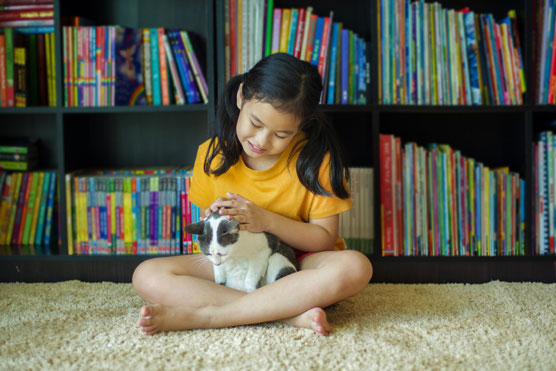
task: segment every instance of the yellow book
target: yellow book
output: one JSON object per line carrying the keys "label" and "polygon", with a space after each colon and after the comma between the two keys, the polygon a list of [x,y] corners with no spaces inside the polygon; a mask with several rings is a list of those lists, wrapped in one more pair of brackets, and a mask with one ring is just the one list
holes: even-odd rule
{"label": "yellow book", "polygon": [[28,244],[30,245],[34,245],[35,238],[37,227],[38,218],[40,206],[41,198],[43,190],[44,178],[45,172],[38,172],[38,179],[35,198],[34,202],[30,233]]}
{"label": "yellow book", "polygon": [[81,231],[81,235],[82,253],[86,254],[90,254],[89,247],[90,247],[89,234],[88,220],[87,209],[86,178],[79,178],[79,191],[78,195],[81,219],[80,221]]}
{"label": "yellow book", "polygon": [[289,40],[291,15],[291,9],[284,8],[282,12],[281,30],[280,37],[280,49],[279,47],[280,52],[286,53],[288,48],[288,44]]}
{"label": "yellow book", "polygon": [[16,177],[16,182],[10,208],[10,215],[8,228],[8,232],[5,239],[4,244],[8,246],[11,242],[17,209],[18,204],[18,200],[23,176],[23,173],[19,172],[15,173]]}
{"label": "yellow book", "polygon": [[[2,194],[2,201],[0,207],[0,246],[4,240],[7,233],[7,229],[9,222],[9,210],[10,206],[11,196],[13,192],[13,187],[12,180],[15,180],[15,176],[11,175],[12,174],[7,174],[5,181],[5,187],[7,187],[8,192],[5,198]],[[0,183],[0,187],[2,186]]]}
{"label": "yellow book", "polygon": [[72,194],[71,189],[72,175],[69,173],[65,175],[65,184],[66,206],[66,216],[67,238],[68,243],[67,247],[68,251],[68,255],[73,255],[74,252],[73,247],[73,226],[72,203]]}

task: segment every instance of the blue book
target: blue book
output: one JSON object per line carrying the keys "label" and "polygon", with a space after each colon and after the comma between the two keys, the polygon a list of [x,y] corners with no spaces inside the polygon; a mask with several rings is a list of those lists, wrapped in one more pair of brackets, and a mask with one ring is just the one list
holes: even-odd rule
{"label": "blue book", "polygon": [[150,46],[151,70],[153,105],[158,106],[162,105],[161,98],[161,92],[160,69],[159,57],[158,34],[158,28],[149,28],[150,36]]}
{"label": "blue book", "polygon": [[479,76],[477,54],[477,45],[475,31],[474,16],[474,12],[468,12],[464,14],[464,21],[465,25],[467,54],[468,60],[471,91],[471,97],[473,105],[479,105],[482,103],[481,98],[481,92],[479,82]]}
{"label": "blue book", "polygon": [[51,235],[52,231],[54,198],[56,190],[56,172],[51,172],[51,176],[50,187],[48,192],[47,205],[45,232],[44,239],[44,246],[49,250]]}
{"label": "blue book", "polygon": [[291,12],[290,28],[289,33],[287,52],[288,54],[292,55],[294,54],[294,50],[297,30],[298,18],[299,13],[298,9],[294,8]]}
{"label": "blue book", "polygon": [[313,46],[310,63],[313,65],[318,66],[320,54],[320,49],[322,42],[324,23],[324,17],[318,17],[317,20],[315,31],[314,41]]}
{"label": "blue book", "polygon": [[349,61],[349,30],[343,28],[342,33],[342,40],[341,63],[341,104],[348,104],[348,77],[349,67],[348,65]]}
{"label": "blue book", "polygon": [[337,48],[340,28],[338,22],[334,22],[332,30],[332,36],[330,54],[329,77],[329,83],[327,100],[327,104],[334,104],[335,92],[336,78],[336,74],[338,54]]}
{"label": "blue book", "polygon": [[115,43],[114,56],[116,60],[115,77],[115,104],[127,106],[146,105],[145,87],[143,81],[142,56],[142,34],[140,30],[128,28],[116,27],[115,34]]}
{"label": "blue book", "polygon": [[494,84],[497,84],[498,88],[498,94],[499,104],[504,105],[505,103],[505,95],[507,94],[505,82],[503,77],[502,68],[501,64],[499,51],[496,45],[496,41],[494,35],[494,19],[492,14],[487,14],[486,17],[487,26],[491,37],[490,43],[491,42],[494,65],[493,67],[495,76],[494,77]]}
{"label": "blue book", "polygon": [[185,53],[185,49],[178,30],[171,32],[168,34],[172,47],[183,86],[186,92],[187,100],[189,104],[201,102],[200,94],[197,89],[192,71],[187,60]]}

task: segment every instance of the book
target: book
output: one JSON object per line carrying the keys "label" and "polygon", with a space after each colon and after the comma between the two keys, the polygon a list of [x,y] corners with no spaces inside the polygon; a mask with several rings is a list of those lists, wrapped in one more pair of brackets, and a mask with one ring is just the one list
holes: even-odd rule
{"label": "book", "polygon": [[116,27],[115,32],[115,104],[128,106],[145,105],[146,101],[145,86],[142,71],[142,59],[141,61],[142,49],[141,32],[135,29],[120,27]]}

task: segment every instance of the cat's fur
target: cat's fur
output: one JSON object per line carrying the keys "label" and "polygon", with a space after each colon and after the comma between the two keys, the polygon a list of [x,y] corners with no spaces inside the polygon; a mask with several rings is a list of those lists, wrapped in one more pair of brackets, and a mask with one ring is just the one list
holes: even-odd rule
{"label": "cat's fur", "polygon": [[186,226],[185,231],[189,233],[198,235],[200,248],[203,253],[214,265],[215,282],[245,292],[251,292],[264,285],[275,281],[298,270],[298,264],[292,247],[279,240],[275,235],[268,233],[254,233],[239,229],[239,223],[228,219],[217,212],[213,212],[208,218],[202,221]]}

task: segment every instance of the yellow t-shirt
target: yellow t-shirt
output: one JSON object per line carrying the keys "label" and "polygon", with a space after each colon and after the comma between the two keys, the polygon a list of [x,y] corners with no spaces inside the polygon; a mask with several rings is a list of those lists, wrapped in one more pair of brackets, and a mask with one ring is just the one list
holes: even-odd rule
{"label": "yellow t-shirt", "polygon": [[[189,196],[191,202],[201,208],[206,209],[219,197],[226,197],[226,192],[237,193],[260,207],[294,220],[307,222],[311,219],[318,219],[334,215],[350,209],[352,205],[351,198],[341,199],[334,195],[330,197],[311,193],[299,180],[296,170],[296,163],[299,150],[288,163],[288,159],[297,141],[304,137],[300,135],[293,140],[274,165],[266,170],[254,170],[247,167],[242,158],[225,173],[217,177],[213,175],[207,175],[204,171],[204,163],[210,139],[199,146],[194,166],[193,174]],[[319,177],[322,186],[332,194],[329,176],[329,163],[327,155],[320,168]],[[338,238],[335,246],[335,250],[343,250],[346,246],[342,238]],[[219,156],[212,163],[219,164]]]}

